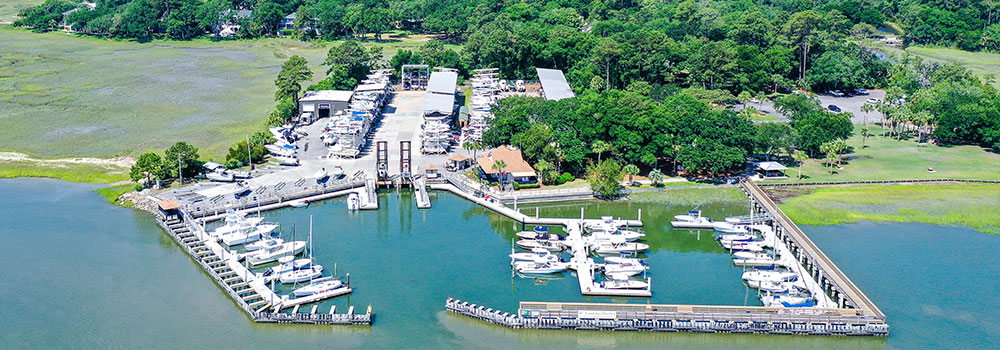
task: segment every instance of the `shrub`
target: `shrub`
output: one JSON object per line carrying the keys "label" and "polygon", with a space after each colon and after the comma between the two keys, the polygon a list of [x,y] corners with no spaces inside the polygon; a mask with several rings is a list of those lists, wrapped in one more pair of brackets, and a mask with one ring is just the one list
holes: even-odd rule
{"label": "shrub", "polygon": [[575,178],[572,174],[568,172],[565,172],[559,177],[559,181],[561,181],[561,183],[571,182],[576,179]]}
{"label": "shrub", "polygon": [[143,190],[144,188],[144,186],[140,183],[136,183],[134,187],[135,191],[139,192]]}

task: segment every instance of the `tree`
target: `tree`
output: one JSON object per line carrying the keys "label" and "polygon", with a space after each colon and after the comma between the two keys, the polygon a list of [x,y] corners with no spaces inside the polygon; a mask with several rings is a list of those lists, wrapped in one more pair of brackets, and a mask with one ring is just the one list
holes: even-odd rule
{"label": "tree", "polygon": [[799,47],[800,56],[799,75],[799,80],[804,80],[807,66],[807,59],[811,47],[816,38],[815,32],[821,23],[821,18],[819,14],[812,10],[806,10],[792,15],[786,25],[786,31],[789,37],[789,41]]}
{"label": "tree", "polygon": [[647,176],[650,180],[654,186],[659,186],[662,181],[663,181],[664,177],[663,173],[658,169],[652,169],[648,174]]}
{"label": "tree", "polygon": [[610,158],[599,163],[587,166],[588,181],[592,190],[600,197],[605,199],[617,197],[620,191],[623,187],[620,183],[622,176],[622,169],[618,162]]}
{"label": "tree", "polygon": [[180,167],[181,172],[184,176],[189,177],[199,174],[201,171],[202,162],[199,161],[198,148],[182,141],[176,143],[166,150],[162,167],[169,173],[171,177],[179,177],[178,168]]}
{"label": "tree", "polygon": [[374,47],[369,50],[356,41],[347,41],[339,45],[332,47],[322,65],[329,66],[327,73],[329,76],[338,67],[343,67],[346,71],[346,77],[354,79],[358,81],[365,79],[370,70],[376,66],[381,58],[381,51],[379,47]]}
{"label": "tree", "polygon": [[507,164],[502,160],[496,160],[492,165],[493,169],[498,171],[498,183],[501,190],[504,190],[504,185],[505,171]]}
{"label": "tree", "polygon": [[154,153],[143,153],[137,160],[130,170],[130,177],[134,182],[146,183],[158,177],[162,174],[162,170],[163,162],[160,156]]}
{"label": "tree", "polygon": [[598,158],[598,163],[602,162],[601,161],[601,155],[606,152],[612,151],[614,147],[610,144],[602,140],[596,140],[591,143],[591,151],[597,154]]}
{"label": "tree", "polygon": [[793,142],[794,138],[794,130],[788,123],[772,122],[762,123],[756,125],[755,146],[757,152],[765,154],[767,160],[779,150],[789,148]]}
{"label": "tree", "polygon": [[799,150],[797,150],[792,154],[792,158],[795,160],[798,165],[798,179],[802,179],[802,166],[804,162],[808,159],[809,159],[808,155],[804,152]]}
{"label": "tree", "polygon": [[[836,139],[823,143],[820,147],[820,152],[826,154],[828,160],[832,159],[835,160],[837,165],[840,166],[840,159],[839,155],[848,149],[848,146],[845,140],[840,139]],[[831,168],[834,164],[830,164]]]}
{"label": "tree", "polygon": [[301,82],[307,81],[311,79],[313,74],[308,66],[308,62],[300,56],[294,55],[283,63],[282,68],[275,82],[277,89],[275,93],[275,100],[278,101],[290,97],[296,106],[298,103],[298,95],[301,90]]}
{"label": "tree", "polygon": [[559,174],[555,172],[555,168],[554,164],[546,160],[540,160],[534,164],[534,168],[538,174],[544,184],[552,184],[555,180],[555,179]]}
{"label": "tree", "polygon": [[737,98],[743,106],[745,108],[748,101],[750,101],[754,96],[752,92],[744,90],[737,95]]}
{"label": "tree", "polygon": [[622,172],[627,175],[628,175],[629,179],[628,183],[631,185],[633,182],[633,177],[634,175],[638,175],[639,171],[639,169],[636,165],[632,164],[628,164],[623,167]]}

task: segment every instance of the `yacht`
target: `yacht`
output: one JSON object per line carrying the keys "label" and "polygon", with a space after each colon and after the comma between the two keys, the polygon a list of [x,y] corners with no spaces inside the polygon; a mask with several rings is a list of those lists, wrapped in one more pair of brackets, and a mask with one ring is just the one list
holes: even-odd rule
{"label": "yacht", "polygon": [[639,280],[630,279],[629,276],[623,275],[611,275],[609,279],[600,282],[600,287],[607,289],[645,289],[649,287],[648,282]]}
{"label": "yacht", "polygon": [[613,254],[625,252],[635,252],[645,250],[649,248],[649,245],[641,243],[627,242],[613,239],[609,241],[604,241],[596,243],[591,246],[592,251],[599,254]]}
{"label": "yacht", "polygon": [[233,232],[244,231],[248,230],[260,224],[265,219],[262,217],[246,217],[244,213],[233,211],[231,211],[226,214],[224,225],[214,229],[210,232],[210,236],[217,237],[228,234]]}
{"label": "yacht", "polygon": [[546,274],[562,272],[568,268],[567,263],[555,262],[538,263],[532,262],[519,262],[514,265],[517,272],[524,274]]}
{"label": "yacht", "polygon": [[738,266],[759,267],[772,266],[778,263],[778,259],[769,255],[765,253],[757,253],[751,257],[735,257],[733,260],[733,265]]}
{"label": "yacht", "polygon": [[228,246],[232,246],[254,242],[266,236],[268,236],[279,227],[275,224],[261,224],[244,231],[238,231],[223,235],[218,238]]}
{"label": "yacht", "polygon": [[563,236],[556,234],[545,233],[541,233],[534,231],[521,231],[515,234],[521,239],[532,240],[559,241],[565,240]]}
{"label": "yacht", "polygon": [[295,297],[302,297],[322,293],[344,287],[343,282],[333,277],[324,277],[322,278],[314,279],[309,285],[296,289],[292,292]]}
{"label": "yacht", "polygon": [[556,255],[551,253],[548,249],[540,248],[534,248],[529,252],[522,252],[512,253],[508,256],[512,259],[512,263],[524,261],[538,263],[555,262],[559,262],[559,257]]}
{"label": "yacht", "polygon": [[306,242],[302,241],[293,241],[291,242],[286,242],[280,245],[273,247],[256,251],[247,255],[248,262],[252,265],[259,265],[271,262],[285,256],[293,256],[304,250]]}
{"label": "yacht", "polygon": [[717,236],[716,239],[722,242],[745,241],[754,241],[757,237],[756,235],[749,233],[732,233],[730,234],[725,234]]}
{"label": "yacht", "polygon": [[765,292],[778,293],[785,293],[803,290],[807,288],[803,282],[796,280],[798,281],[786,282],[764,281],[759,283],[758,289]]}
{"label": "yacht", "polygon": [[713,229],[713,221],[709,218],[701,216],[701,210],[690,210],[687,215],[675,215],[674,217],[675,221],[670,221],[673,228],[686,228],[709,229]]}
{"label": "yacht", "polygon": [[814,299],[812,296],[804,294],[773,293],[769,293],[760,297],[762,304],[767,307],[795,307],[812,306]]}
{"label": "yacht", "polygon": [[720,241],[720,243],[725,249],[730,250],[741,251],[762,252],[765,248],[769,246],[766,242],[762,241]]}
{"label": "yacht", "polygon": [[269,238],[260,240],[256,242],[251,243],[244,246],[247,251],[250,252],[262,249],[273,247],[285,242],[280,238],[274,238]]}
{"label": "yacht", "polygon": [[290,271],[280,274],[277,278],[282,283],[288,284],[301,282],[315,279],[322,276],[323,269],[322,265],[314,264],[306,268]]}
{"label": "yacht", "polygon": [[629,230],[618,229],[614,231],[592,231],[591,238],[596,241],[605,240],[610,240],[613,238],[619,238],[629,242],[635,241],[645,236],[645,234],[640,232]]}
{"label": "yacht", "polygon": [[599,222],[587,222],[585,225],[586,228],[595,231],[613,231],[617,230],[619,226],[625,226],[621,221],[615,219],[611,216],[602,216]]}
{"label": "yacht", "polygon": [[566,248],[562,241],[538,240],[531,240],[523,239],[516,242],[519,247],[526,249],[542,248],[551,251],[561,251]]}
{"label": "yacht", "polygon": [[608,264],[643,264],[642,260],[637,258],[633,258],[631,252],[624,252],[619,256],[610,256],[604,258],[604,262]]}
{"label": "yacht", "polygon": [[754,288],[758,288],[762,282],[789,282],[797,280],[798,275],[792,272],[784,271],[762,270],[754,270],[752,271],[747,271],[742,274],[742,278],[747,282],[750,287]]}

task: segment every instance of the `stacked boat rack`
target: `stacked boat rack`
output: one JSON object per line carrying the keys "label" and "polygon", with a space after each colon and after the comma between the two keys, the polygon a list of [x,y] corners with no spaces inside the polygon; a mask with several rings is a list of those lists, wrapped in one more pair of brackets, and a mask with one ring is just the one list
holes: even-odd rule
{"label": "stacked boat rack", "polygon": [[[350,306],[346,313],[337,314],[335,305],[326,313],[318,313],[318,305],[314,304],[309,312],[299,312],[300,306],[351,293],[350,274],[344,282],[334,276],[323,277],[324,267],[313,262],[311,248],[311,228],[308,242],[292,240],[286,241],[275,235],[280,225],[263,222],[263,217],[247,215],[232,210],[225,215],[225,224],[210,231],[205,230],[205,220],[199,224],[189,220],[183,220],[187,215],[182,211],[180,215],[168,220],[162,217],[157,221],[214,279],[254,321],[277,323],[344,324],[370,325],[372,321],[372,309],[370,304],[364,314],[355,313],[354,306]],[[290,295],[279,295],[278,290],[292,288]],[[291,307],[291,313],[281,312]],[[309,257],[296,257],[304,253]],[[306,251],[307,243],[310,249]]]}
{"label": "stacked boat rack", "polygon": [[336,115],[332,116],[325,126],[322,138],[329,151],[326,157],[357,158],[368,144],[368,140],[375,130],[375,126],[382,117],[382,110],[391,95],[392,86],[390,82],[391,70],[374,70],[354,90],[347,110],[339,111]]}
{"label": "stacked boat rack", "polygon": [[498,78],[497,68],[475,69],[471,82],[473,88],[471,99],[471,110],[468,123],[462,130],[460,144],[464,144],[467,142],[478,142],[482,140],[483,134],[488,127],[488,122],[494,117],[491,110],[492,106],[500,97],[500,93],[504,86]]}

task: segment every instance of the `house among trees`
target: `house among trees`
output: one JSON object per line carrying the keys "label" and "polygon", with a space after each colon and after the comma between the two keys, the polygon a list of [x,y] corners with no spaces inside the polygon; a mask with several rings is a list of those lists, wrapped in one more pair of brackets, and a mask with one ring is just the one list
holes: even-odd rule
{"label": "house among trees", "polygon": [[278,25],[278,30],[292,30],[299,29],[295,22],[296,22],[297,13],[294,12],[281,19]]}
{"label": "house among trees", "polygon": [[88,11],[94,11],[98,5],[94,2],[81,1],[77,7],[67,11],[61,13],[62,19],[60,24],[63,29],[70,32],[76,31],[73,28],[76,23],[74,22],[72,23],[68,21],[68,17],[72,14],[84,8]]}
{"label": "house among trees", "polygon": [[[515,182],[521,185],[538,183],[538,179],[537,174],[531,166],[524,159],[521,151],[512,149],[507,146],[500,146],[477,160],[480,176],[485,180],[491,182],[502,182],[504,187],[512,187]],[[502,168],[495,168],[500,165]]]}

